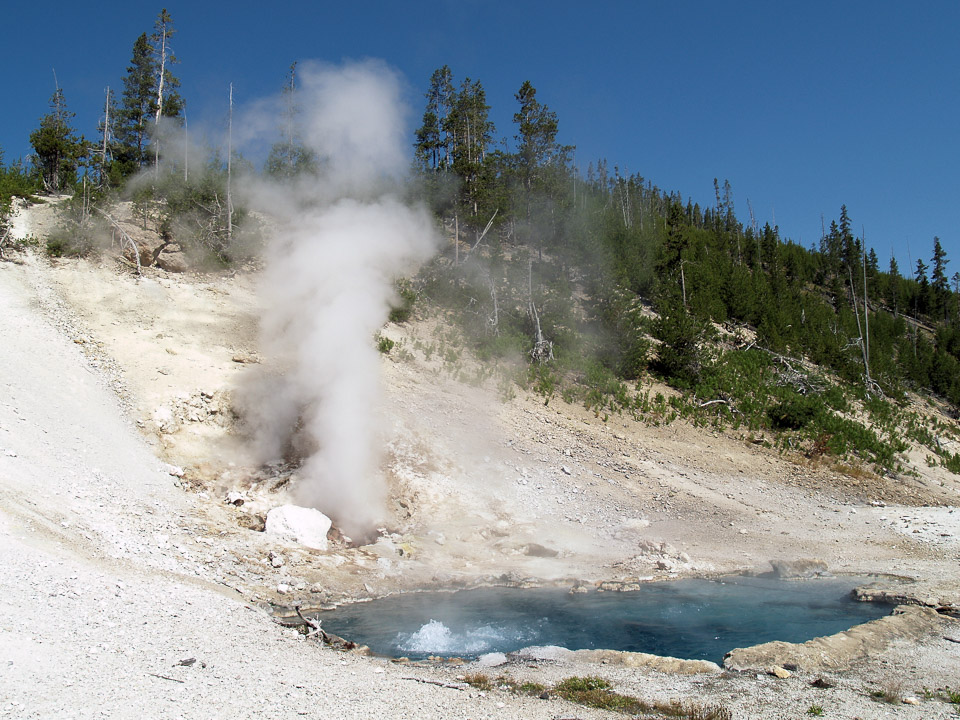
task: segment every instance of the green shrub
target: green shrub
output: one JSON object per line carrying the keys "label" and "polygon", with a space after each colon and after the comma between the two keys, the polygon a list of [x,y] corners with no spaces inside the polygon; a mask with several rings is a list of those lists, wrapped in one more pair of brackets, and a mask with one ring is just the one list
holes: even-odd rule
{"label": "green shrub", "polygon": [[796,396],[783,400],[766,411],[774,429],[783,430],[798,430],[808,425],[817,416],[818,410],[817,401],[807,396]]}
{"label": "green shrub", "polygon": [[376,337],[377,349],[382,354],[389,354],[394,347],[396,343],[388,337],[385,336],[378,333]]}
{"label": "green shrub", "polygon": [[389,314],[389,321],[395,323],[405,323],[411,318],[414,306],[417,299],[417,295],[410,281],[406,279],[398,279],[395,284],[397,294],[398,304],[392,307]]}
{"label": "green shrub", "polygon": [[941,465],[954,474],[960,474],[960,453],[955,453],[942,459],[941,460]]}
{"label": "green shrub", "polygon": [[553,369],[549,365],[543,364],[534,364],[529,367],[528,374],[528,378],[534,392],[543,396],[545,400],[546,405],[556,392],[560,383],[560,379]]}

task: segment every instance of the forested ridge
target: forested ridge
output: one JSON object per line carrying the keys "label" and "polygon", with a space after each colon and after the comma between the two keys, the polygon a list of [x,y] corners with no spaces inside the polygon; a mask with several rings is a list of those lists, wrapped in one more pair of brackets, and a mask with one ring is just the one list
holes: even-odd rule
{"label": "forested ridge", "polygon": [[[575,148],[558,142],[560,120],[527,81],[516,91],[512,128],[495,128],[481,81],[457,77],[444,65],[427,80],[421,121],[411,140],[411,198],[427,203],[444,229],[447,245],[415,278],[397,279],[404,304],[392,316],[400,321],[414,308],[447,314],[480,360],[524,357],[527,381],[549,402],[556,397],[585,404],[601,416],[624,411],[650,422],[670,422],[681,417],[812,457],[830,457],[879,472],[900,470],[909,441],[926,447],[928,461],[960,472],[960,457],[952,447],[957,423],[940,421],[908,401],[918,394],[946,407],[953,418],[960,407],[960,273],[948,274],[948,259],[938,238],[903,271],[892,256],[884,265],[843,205],[824,221],[820,242],[808,248],[782,236],[779,228],[755,223],[749,203],[745,215],[728,182],[714,179],[715,201],[706,207],[600,159],[583,169],[574,161]],[[26,162],[0,163],[0,235],[6,236],[11,196],[70,192],[65,234],[46,240],[50,254],[81,254],[95,249],[96,214],[109,216],[111,205],[129,199],[164,241],[195,249],[198,261],[228,264],[237,258],[232,233],[246,218],[230,197],[231,172],[259,173],[281,179],[316,172],[323,164],[291,130],[281,133],[260,170],[243,160],[231,146],[207,148],[202,168],[165,146],[172,130],[186,137],[185,106],[174,74],[173,21],[164,9],[149,32],[136,38],[119,93],[107,90],[95,137],[78,136],[61,87],[30,139],[35,152]],[[296,111],[297,70],[294,64],[280,86],[291,114]],[[678,394],[651,393],[649,379],[668,382]]]}

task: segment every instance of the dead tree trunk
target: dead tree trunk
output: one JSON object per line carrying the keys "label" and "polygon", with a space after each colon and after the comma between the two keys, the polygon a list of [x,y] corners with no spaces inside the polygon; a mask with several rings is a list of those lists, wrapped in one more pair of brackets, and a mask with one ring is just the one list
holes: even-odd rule
{"label": "dead tree trunk", "polygon": [[[864,331],[865,349],[864,353],[868,367],[870,358],[869,337],[869,313],[866,264],[867,263],[865,233],[865,231],[862,227],[862,259],[863,281],[864,287],[863,291],[864,295],[863,301],[864,307],[864,323],[865,327]],[[868,371],[867,376],[868,383],[871,382]]]}
{"label": "dead tree trunk", "polygon": [[687,310],[687,297],[685,283],[684,265],[685,261],[681,258],[680,263],[681,284],[682,294],[682,298],[684,310]]}
{"label": "dead tree trunk", "polygon": [[165,68],[167,57],[167,48],[166,41],[167,37],[166,24],[162,21],[159,28],[160,44],[158,51],[159,58],[157,88],[157,108],[155,118],[155,135],[154,139],[155,147],[155,173],[159,174],[159,125],[163,110],[163,104],[165,77]]}
{"label": "dead tree trunk", "polygon": [[464,260],[466,262],[482,241],[491,228],[500,208],[497,208],[494,212],[483,231],[479,236],[474,244],[466,254]]}
{"label": "dead tree trunk", "polygon": [[866,388],[868,393],[873,391],[874,384],[870,375],[868,352],[860,319],[859,311],[856,292],[852,276],[852,270],[848,263],[848,273],[853,304],[858,327],[859,343],[862,353],[862,358],[864,366]]}
{"label": "dead tree trunk", "polygon": [[541,365],[553,359],[553,342],[545,339],[542,330],[539,315],[533,298],[532,289],[532,258],[528,258],[528,312],[532,321],[535,326],[535,342],[530,354],[533,359]]}
{"label": "dead tree trunk", "polygon": [[184,126],[184,174],[183,178],[185,184],[188,183],[189,155],[189,146],[188,125],[186,111],[183,112]]}
{"label": "dead tree trunk", "polygon": [[492,316],[488,317],[488,323],[491,327],[495,335],[499,336],[499,307],[498,296],[495,282],[491,274],[489,278],[490,289],[490,293],[493,304],[493,312]]}
{"label": "dead tree trunk", "polygon": [[228,133],[227,171],[226,200],[226,206],[227,222],[226,227],[227,241],[228,247],[232,242],[232,217],[233,213],[232,192],[232,125],[233,103],[233,87],[231,82],[229,89],[229,110]]}
{"label": "dead tree trunk", "polygon": [[106,90],[105,113],[100,154],[101,154],[100,169],[100,187],[105,186],[107,181],[107,172],[106,168],[109,152],[110,124],[110,89],[109,85]]}
{"label": "dead tree trunk", "polygon": [[93,208],[100,214],[116,229],[120,236],[122,246],[125,241],[130,247],[134,257],[138,276],[142,276],[142,268],[140,260],[139,249],[129,235],[123,230],[118,221],[102,210],[98,208]]}

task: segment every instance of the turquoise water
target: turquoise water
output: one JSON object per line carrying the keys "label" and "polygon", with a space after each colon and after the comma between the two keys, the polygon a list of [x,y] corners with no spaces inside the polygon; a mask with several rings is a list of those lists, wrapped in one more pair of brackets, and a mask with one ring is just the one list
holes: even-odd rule
{"label": "turquoise water", "polygon": [[532,645],[555,645],[573,649],[610,649],[720,662],[727,651],[774,640],[801,642],[847,629],[890,613],[889,605],[853,601],[850,591],[864,579],[821,578],[796,582],[754,577],[738,577],[721,580],[683,580],[644,584],[640,591],[572,594],[563,589],[486,588],[448,593],[409,593],[346,606],[321,614],[323,629],[367,646],[379,654],[420,658],[432,655],[469,658],[492,652],[510,652]]}

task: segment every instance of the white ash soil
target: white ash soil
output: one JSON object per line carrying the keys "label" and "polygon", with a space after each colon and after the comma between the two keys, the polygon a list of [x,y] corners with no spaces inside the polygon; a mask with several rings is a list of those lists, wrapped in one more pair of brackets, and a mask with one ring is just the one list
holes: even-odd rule
{"label": "white ash soil", "polygon": [[[331,716],[344,717],[599,717],[605,713],[497,691],[484,694],[458,683],[463,666],[404,666],[321,647],[271,622],[262,603],[315,605],[408,589],[551,581],[571,583],[768,570],[770,560],[820,558],[835,572],[893,574],[914,580],[906,592],[933,604],[958,603],[960,528],[957,479],[941,469],[917,467],[919,478],[853,478],[680,422],[653,427],[524,394],[504,401],[493,378],[480,383],[453,379],[477,372],[470,362],[448,357],[435,321],[384,328],[398,344],[384,360],[383,473],[393,492],[379,543],[354,549],[337,542],[325,553],[278,542],[253,529],[266,509],[284,503],[296,470],[251,468],[231,407],[232,393],[258,368],[257,305],[254,274],[179,275],[148,267],[139,279],[115,259],[54,261],[25,254],[23,264],[0,263],[0,481],[0,550],[5,571],[0,578],[0,717],[110,716],[259,717]],[[893,639],[887,650],[827,675],[837,687],[823,690],[809,687],[815,673],[799,672],[786,680],[750,673],[685,676],[564,660],[518,661],[488,672],[547,684],[570,674],[603,674],[620,690],[650,699],[694,698],[731,707],[736,717],[796,717],[817,703],[832,717],[877,717],[893,710],[868,697],[871,690],[895,688],[921,701],[895,710],[903,718],[949,717],[953,707],[920,691],[956,684],[958,623],[946,617],[922,642]],[[22,211],[16,226],[20,235],[43,235],[53,222],[51,205]],[[231,489],[248,498],[241,508],[222,502]]]}

